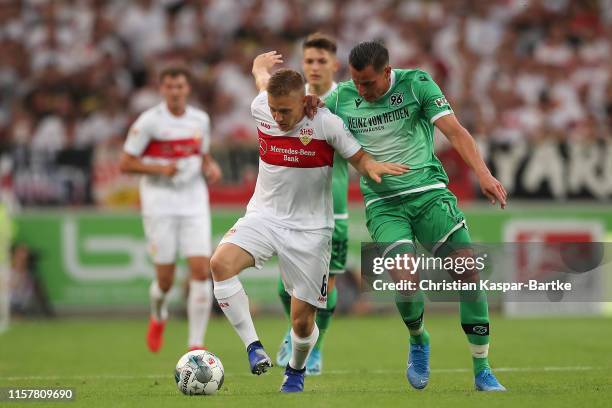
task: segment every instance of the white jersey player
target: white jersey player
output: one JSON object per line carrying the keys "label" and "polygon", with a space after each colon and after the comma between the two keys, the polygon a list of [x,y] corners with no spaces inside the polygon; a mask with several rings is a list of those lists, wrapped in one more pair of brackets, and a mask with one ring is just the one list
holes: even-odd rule
{"label": "white jersey player", "polygon": [[[332,249],[330,263],[330,272],[328,282],[328,299],[326,308],[317,310],[315,321],[319,329],[319,338],[306,363],[306,375],[321,375],[323,366],[323,346],[325,337],[331,326],[332,317],[338,301],[338,291],[335,286],[336,276],[344,273],[346,269],[348,238],[348,204],[347,199],[349,179],[348,164],[339,154],[335,154],[332,175],[332,198],[334,210],[335,227],[332,236]],[[336,55],[337,47],[335,39],[323,33],[316,32],[306,37],[302,45],[302,68],[306,82],[305,89],[306,95],[315,95],[324,101],[337,87],[334,76],[340,66]],[[267,85],[263,79],[270,76],[269,72],[275,65],[283,63],[282,56],[275,51],[271,51],[257,56],[253,62],[252,72],[260,91],[265,90]],[[282,340],[276,358],[276,364],[285,367],[291,355],[290,324]],[[277,291],[287,317],[290,321],[291,297],[279,277]]]}
{"label": "white jersey player", "polygon": [[150,254],[155,265],[157,279],[152,282],[150,289],[151,316],[147,338],[147,345],[152,352],[157,352],[162,344],[167,312],[166,296],[173,283],[174,272],[178,254],[186,258],[191,274],[187,304],[189,326],[188,345],[190,349],[204,348],[203,342],[212,304],[212,288],[210,279],[211,231],[208,192],[204,176],[213,184],[222,177],[219,167],[209,154],[210,134],[210,120],[205,112],[187,105],[187,99],[190,93],[189,72],[182,68],[174,67],[165,69],[160,75],[160,90],[165,101],[142,113],[129,130],[120,162],[121,171],[142,174],[140,193],[144,228]]}
{"label": "white jersey player", "polygon": [[267,78],[267,92],[260,93],[252,103],[252,111],[259,137],[259,172],[254,194],[248,205],[246,213],[227,233],[211,258],[211,269],[215,283],[214,293],[221,308],[245,345],[252,373],[258,375],[266,371],[272,364],[263,347],[255,330],[249,310],[248,298],[237,276],[243,269],[252,266],[259,268],[273,255],[278,255],[284,286],[291,295],[292,355],[285,369],[285,378],[281,387],[281,392],[299,392],[303,390],[305,362],[318,337],[318,329],[314,321],[316,308],[326,306],[331,240],[334,223],[331,190],[332,165],[335,151],[347,159],[361,173],[380,183],[382,174],[402,175],[408,168],[394,163],[378,163],[362,150],[357,142],[345,128],[341,119],[322,109],[311,119],[304,115],[304,80],[298,72],[283,68]]}

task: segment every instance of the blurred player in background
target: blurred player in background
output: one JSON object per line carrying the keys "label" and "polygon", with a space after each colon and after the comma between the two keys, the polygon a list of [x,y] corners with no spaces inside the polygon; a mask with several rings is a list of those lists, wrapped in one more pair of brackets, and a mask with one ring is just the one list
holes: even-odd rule
{"label": "blurred player in background", "polygon": [[168,315],[167,306],[167,295],[172,286],[178,252],[186,258],[190,273],[189,295],[187,302],[188,323],[189,327],[188,344],[189,349],[203,348],[205,331],[208,323],[212,304],[212,290],[210,278],[211,232],[208,193],[204,176],[209,183],[216,183],[222,176],[219,166],[209,154],[210,134],[210,120],[208,114],[187,104],[190,91],[190,72],[182,67],[168,67],[160,73],[160,91],[165,101],[142,113],[129,130],[120,161],[120,167],[123,172],[142,174],[140,193],[144,228],[151,256],[155,265],[157,279],[150,286],[151,317],[147,337],[147,345],[152,352],[157,352],[163,344],[163,332]]}
{"label": "blurred player in background", "polygon": [[[471,257],[473,253],[470,247],[471,240],[463,213],[458,209],[456,197],[447,187],[448,178],[434,151],[434,125],[444,134],[477,176],[482,192],[494,204],[498,201],[503,209],[506,204],[506,192],[500,182],[493,177],[483,160],[471,135],[458,121],[443,93],[428,73],[420,70],[390,69],[388,50],[378,42],[365,42],[354,47],[348,57],[352,81],[340,83],[325,101],[327,107],[341,118],[366,151],[381,162],[398,161],[410,167],[410,171],[402,176],[383,178],[383,183],[373,183],[365,178],[361,178],[361,189],[365,200],[367,226],[373,241],[395,243],[386,250],[387,257],[397,254],[415,254],[415,238],[435,256],[445,257],[450,256]],[[484,391],[505,391],[493,374],[488,362],[489,336],[489,320],[486,293],[481,291],[460,294],[460,308],[461,322],[472,352],[476,389]],[[420,290],[408,299],[399,297],[396,303],[402,318],[410,333],[410,347],[407,377],[413,388],[423,389],[429,382],[429,335],[423,324],[424,302]],[[478,280],[478,273],[474,270],[454,277],[465,280]]]}
{"label": "blurred player in background", "polygon": [[260,92],[251,105],[259,136],[259,171],[255,191],[248,205],[245,216],[239,219],[223,238],[211,260],[215,296],[221,308],[245,345],[252,373],[260,375],[273,365],[257,335],[249,309],[249,300],[237,275],[246,268],[254,266],[259,269],[274,255],[278,255],[283,284],[291,296],[291,333],[292,351],[281,388],[282,392],[303,392],[306,361],[320,334],[314,319],[317,309],[325,308],[328,300],[328,278],[332,235],[334,224],[331,190],[333,157],[336,150],[365,176],[379,182],[382,174],[403,174],[408,168],[392,163],[378,163],[362,150],[357,142],[345,128],[341,120],[323,108],[311,120],[304,115],[305,84],[301,75],[294,70],[282,69],[271,75],[256,77],[258,87],[265,82],[267,92]]}
{"label": "blurred player in background", "polygon": [[[334,218],[334,230],[332,238],[332,249],[329,275],[327,307],[317,310],[316,321],[319,331],[319,338],[307,361],[306,368],[306,375],[320,375],[322,371],[322,351],[323,341],[337,303],[337,290],[335,286],[336,275],[344,273],[346,267],[348,236],[348,214],[347,201],[348,179],[348,165],[346,160],[336,152],[334,156],[332,175],[332,187]],[[306,81],[306,94],[313,94],[324,100],[338,85],[334,80],[334,75],[340,67],[336,56],[337,46],[335,40],[331,37],[321,33],[314,33],[307,37],[302,46],[303,54],[302,67]],[[256,77],[260,76],[258,72],[267,72],[275,64],[280,62],[280,55],[273,52],[264,54],[254,61],[253,72]],[[291,354],[290,326],[277,353],[277,364],[282,367],[287,364]],[[290,318],[291,297],[287,292],[280,278],[278,284],[278,292],[284,307],[285,315]],[[266,88],[266,83],[258,85],[261,91]]]}

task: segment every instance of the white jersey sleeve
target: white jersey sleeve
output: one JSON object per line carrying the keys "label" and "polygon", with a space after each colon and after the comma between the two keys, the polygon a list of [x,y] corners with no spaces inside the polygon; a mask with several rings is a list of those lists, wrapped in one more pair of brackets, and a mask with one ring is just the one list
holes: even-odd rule
{"label": "white jersey sleeve", "polygon": [[361,149],[360,145],[350,132],[340,117],[333,114],[326,109],[322,109],[320,114],[324,115],[322,122],[324,129],[324,133],[328,143],[344,158],[347,159],[353,156]]}
{"label": "white jersey sleeve", "polygon": [[254,119],[258,121],[264,120],[269,122],[269,108],[267,98],[267,91],[262,91],[256,96],[251,104],[251,112]]}
{"label": "white jersey sleeve", "polygon": [[200,151],[203,154],[207,154],[210,150],[211,130],[210,118],[208,114],[204,112],[201,112],[202,120],[201,130],[202,134],[202,141]]}
{"label": "white jersey sleeve", "polygon": [[129,154],[135,156],[141,156],[149,144],[153,137],[153,130],[150,112],[143,112],[137,119],[130,128],[124,146],[124,151]]}

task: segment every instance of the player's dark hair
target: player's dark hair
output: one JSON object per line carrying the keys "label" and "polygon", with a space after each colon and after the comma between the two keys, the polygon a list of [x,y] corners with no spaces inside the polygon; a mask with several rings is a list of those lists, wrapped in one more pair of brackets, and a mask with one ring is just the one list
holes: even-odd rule
{"label": "player's dark hair", "polygon": [[293,91],[299,90],[304,91],[305,84],[302,75],[297,71],[290,69],[278,69],[270,78],[268,82],[267,89],[268,94],[275,97],[287,95]]}
{"label": "player's dark hair", "polygon": [[163,68],[160,72],[158,77],[160,84],[164,78],[168,77],[175,78],[180,76],[184,76],[187,82],[191,83],[192,78],[191,71],[187,67],[180,65],[172,65]]}
{"label": "player's dark hair", "polygon": [[372,66],[375,71],[379,72],[389,64],[389,54],[387,48],[382,43],[373,41],[371,42],[363,42],[357,45],[350,51],[349,60],[349,64],[358,71],[361,71],[370,65]]}
{"label": "player's dark hair", "polygon": [[323,33],[319,32],[314,33],[309,35],[304,41],[302,46],[303,50],[309,48],[313,48],[325,50],[335,55],[337,51],[337,46],[336,42],[333,37]]}

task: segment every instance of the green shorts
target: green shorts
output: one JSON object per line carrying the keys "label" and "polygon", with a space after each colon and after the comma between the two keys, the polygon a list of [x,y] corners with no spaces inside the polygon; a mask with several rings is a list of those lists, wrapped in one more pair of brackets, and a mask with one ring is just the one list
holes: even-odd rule
{"label": "green shorts", "polygon": [[366,208],[366,219],[367,227],[374,242],[404,242],[404,250],[410,248],[413,253],[415,249],[415,238],[426,249],[434,255],[446,256],[439,250],[447,247],[446,243],[467,244],[471,242],[463,213],[457,207],[457,200],[453,193],[446,189],[436,189],[419,193],[406,195],[378,201]]}
{"label": "green shorts", "polygon": [[332,245],[330,265],[330,275],[341,274],[345,272],[346,267],[348,244],[348,219],[335,219],[335,225],[332,237]]}

